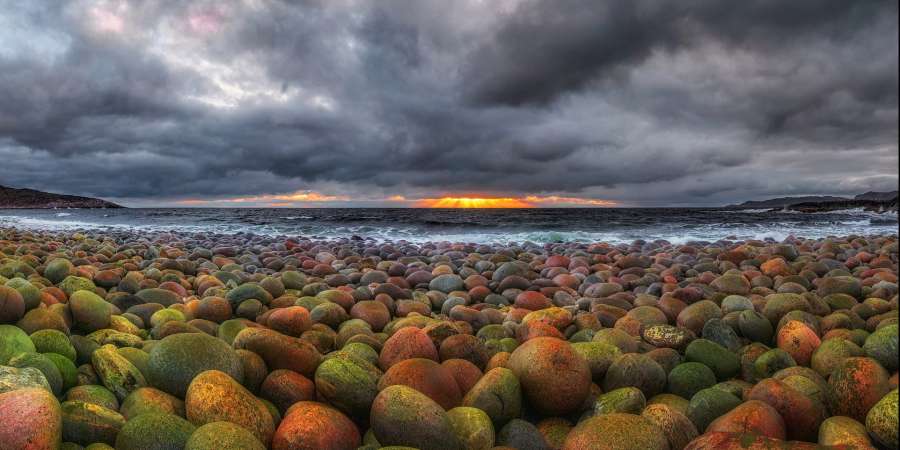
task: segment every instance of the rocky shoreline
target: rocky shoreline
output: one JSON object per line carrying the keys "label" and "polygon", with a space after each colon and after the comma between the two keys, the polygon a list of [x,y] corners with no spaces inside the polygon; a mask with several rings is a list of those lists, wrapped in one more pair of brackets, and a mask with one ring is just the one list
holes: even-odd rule
{"label": "rocky shoreline", "polygon": [[667,242],[530,244],[508,245],[385,242],[356,238],[321,240],[250,235],[135,233],[124,230],[55,232],[0,228],[0,448],[232,449],[490,449],[605,449],[816,448],[898,448],[898,236],[849,236],[815,240],[699,242],[675,245]]}

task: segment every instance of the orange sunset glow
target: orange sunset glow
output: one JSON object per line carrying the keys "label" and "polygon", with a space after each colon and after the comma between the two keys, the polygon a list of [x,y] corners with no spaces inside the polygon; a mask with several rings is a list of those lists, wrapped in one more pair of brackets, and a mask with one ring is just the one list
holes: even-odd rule
{"label": "orange sunset glow", "polygon": [[531,208],[535,205],[520,199],[512,198],[482,198],[460,197],[443,197],[434,199],[421,199],[416,204],[417,207],[430,208]]}

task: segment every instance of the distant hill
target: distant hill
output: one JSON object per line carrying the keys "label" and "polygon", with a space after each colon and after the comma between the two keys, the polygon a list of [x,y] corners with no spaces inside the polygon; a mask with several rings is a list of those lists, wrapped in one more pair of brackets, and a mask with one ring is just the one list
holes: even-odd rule
{"label": "distant hill", "polygon": [[896,211],[898,206],[898,191],[879,192],[871,191],[851,198],[828,196],[817,196],[785,197],[759,201],[749,201],[736,205],[730,205],[725,208],[740,209],[788,209],[803,212],[818,212],[862,208],[866,210],[879,212],[888,211]]}
{"label": "distant hill", "polygon": [[11,188],[0,185],[0,208],[33,209],[72,208],[123,208],[122,206],[100,199],[85,197],[50,193],[29,189],[23,189]]}
{"label": "distant hill", "polygon": [[802,203],[819,202],[842,201],[851,200],[843,197],[827,196],[803,196],[801,197],[784,197],[758,201],[747,201],[737,205],[729,205],[728,208],[752,209],[775,208],[782,208],[793,204]]}
{"label": "distant hill", "polygon": [[893,191],[883,192],[870,191],[863,194],[860,194],[854,197],[854,200],[866,200],[883,201],[887,201],[898,197],[898,191],[897,190]]}

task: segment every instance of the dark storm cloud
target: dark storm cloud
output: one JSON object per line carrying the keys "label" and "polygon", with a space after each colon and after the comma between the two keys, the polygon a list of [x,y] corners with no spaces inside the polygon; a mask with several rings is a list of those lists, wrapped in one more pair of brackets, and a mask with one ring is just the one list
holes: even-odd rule
{"label": "dark storm cloud", "polygon": [[630,204],[714,204],[773,195],[806,194],[852,194],[871,189],[896,189],[898,94],[897,2],[891,1],[641,1],[531,0],[435,2],[427,1],[182,2],[138,1],[0,2],[0,184],[115,198],[143,205],[189,198],[210,199],[307,191],[371,201],[398,194],[413,198],[472,193],[511,196],[538,194],[606,198]]}

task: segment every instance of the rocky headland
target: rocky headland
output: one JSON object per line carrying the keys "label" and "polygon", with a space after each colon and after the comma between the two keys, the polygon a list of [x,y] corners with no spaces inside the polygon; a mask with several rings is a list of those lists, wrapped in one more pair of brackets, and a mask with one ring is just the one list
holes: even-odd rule
{"label": "rocky headland", "polygon": [[122,208],[122,206],[103,200],[94,198],[50,193],[29,189],[20,189],[7,187],[0,185],[0,209],[42,209],[65,208]]}

